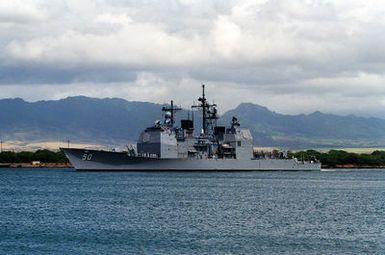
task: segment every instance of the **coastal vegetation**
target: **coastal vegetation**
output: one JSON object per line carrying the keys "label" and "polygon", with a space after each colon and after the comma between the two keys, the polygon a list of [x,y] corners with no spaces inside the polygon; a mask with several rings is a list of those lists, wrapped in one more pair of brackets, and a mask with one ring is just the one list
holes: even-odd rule
{"label": "coastal vegetation", "polygon": [[359,153],[349,152],[342,150],[331,150],[327,152],[322,152],[314,150],[308,150],[304,151],[298,151],[294,152],[288,151],[288,157],[294,157],[300,160],[311,160],[316,159],[320,161],[324,167],[334,167],[345,166],[349,165],[353,167],[385,167],[385,151],[376,150],[371,153]]}
{"label": "coastal vegetation", "polygon": [[0,163],[28,163],[34,161],[38,161],[46,163],[67,163],[68,161],[64,154],[60,151],[56,152],[48,150],[44,149],[46,150],[38,150],[34,152],[28,151],[15,152],[11,151],[4,151],[0,153]]}
{"label": "coastal vegetation", "polygon": [[[304,150],[302,151],[288,151],[287,156],[289,158],[296,158],[299,160],[303,160],[307,161],[312,160],[318,160],[322,163],[323,167],[342,167],[346,166],[357,167],[385,167],[385,151],[376,150],[371,153],[359,153],[349,152],[342,150],[331,150],[327,152],[312,150]],[[68,163],[68,161],[64,154],[60,151],[57,152],[44,149],[45,150],[38,150],[34,152],[28,151],[15,152],[11,151],[4,151],[0,153],[0,163],[28,163],[34,161],[38,161],[46,163]],[[281,154],[277,151],[273,150],[272,157],[280,157]]]}

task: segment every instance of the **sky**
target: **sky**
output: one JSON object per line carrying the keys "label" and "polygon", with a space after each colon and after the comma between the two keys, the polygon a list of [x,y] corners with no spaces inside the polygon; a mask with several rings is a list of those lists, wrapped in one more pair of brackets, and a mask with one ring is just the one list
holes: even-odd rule
{"label": "sky", "polygon": [[146,101],[164,103],[172,99],[181,106],[188,107],[200,93],[202,83],[206,84],[208,97],[218,105],[222,112],[235,107],[243,101],[259,104],[278,112],[290,114],[309,113],[316,111],[339,114],[352,114],[385,118],[385,2],[381,0],[252,0],[161,0],[157,1],[143,0],[0,0],[0,98],[20,97],[28,101],[57,99],[78,95],[97,97],[118,97],[134,101]]}

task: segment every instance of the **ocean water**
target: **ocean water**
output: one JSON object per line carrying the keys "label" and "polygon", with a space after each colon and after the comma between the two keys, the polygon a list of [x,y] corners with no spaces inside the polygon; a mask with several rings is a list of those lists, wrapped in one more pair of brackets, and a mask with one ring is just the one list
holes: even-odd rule
{"label": "ocean water", "polygon": [[303,172],[95,172],[76,172],[71,169],[0,169],[0,254],[385,254],[385,170],[372,170]]}

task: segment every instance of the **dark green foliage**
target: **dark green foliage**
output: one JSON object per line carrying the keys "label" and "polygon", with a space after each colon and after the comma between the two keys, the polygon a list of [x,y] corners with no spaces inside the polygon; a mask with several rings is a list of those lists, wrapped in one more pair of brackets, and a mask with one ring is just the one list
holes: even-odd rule
{"label": "dark green foliage", "polygon": [[385,166],[385,151],[375,151],[370,154],[365,154],[351,153],[341,150],[330,150],[329,152],[323,153],[313,150],[303,151],[293,152],[289,151],[287,156],[291,158],[294,157],[300,160],[311,160],[315,158],[320,161],[323,165],[334,166],[338,165],[351,164],[359,166]]}
{"label": "dark green foliage", "polygon": [[0,153],[0,162],[3,163],[14,163],[12,162],[18,163],[19,161],[17,160],[19,160],[16,153],[15,152],[7,151],[2,151],[4,152]]}
{"label": "dark green foliage", "polygon": [[22,152],[3,151],[0,155],[0,163],[29,163],[33,161],[38,161],[46,163],[67,163],[68,161],[64,154],[60,151],[59,152],[55,152],[47,150],[39,150],[35,152],[22,151]]}
{"label": "dark green foliage", "polygon": [[27,151],[24,151],[20,152],[14,155],[16,155],[18,159],[18,162],[16,163],[24,162],[22,163],[26,162],[30,162],[33,161],[33,157],[35,153],[33,152]]}
{"label": "dark green foliage", "polygon": [[[305,151],[298,151],[296,152],[288,151],[287,155],[290,159],[294,157],[300,160],[319,160],[324,165],[332,166],[347,164],[354,164],[360,166],[385,166],[385,151],[375,151],[370,154],[365,154],[351,153],[341,150],[331,150],[325,153],[313,150],[307,150]],[[22,151],[22,152],[3,151],[0,155],[0,163],[29,163],[32,161],[38,161],[46,163],[65,163],[69,161],[61,151],[55,152],[47,150],[39,150],[35,152]],[[278,157],[278,151],[275,151],[276,157]]]}

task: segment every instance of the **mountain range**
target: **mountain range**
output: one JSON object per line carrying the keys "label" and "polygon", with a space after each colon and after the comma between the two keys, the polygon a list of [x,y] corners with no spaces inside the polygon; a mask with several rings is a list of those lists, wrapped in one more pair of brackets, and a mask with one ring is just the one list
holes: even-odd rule
{"label": "mountain range", "polygon": [[[27,102],[20,98],[0,100],[0,139],[5,140],[34,141],[63,140],[104,144],[124,144],[135,142],[142,129],[153,124],[155,120],[161,119],[161,110],[162,105],[153,103],[128,101],[117,98],[98,99],[81,96],[77,96],[58,100]],[[310,114],[288,115],[277,113],[257,104],[241,103],[238,107],[223,114],[220,120],[220,124],[228,124],[233,116],[237,117],[243,127],[250,127],[256,146],[270,146],[286,148],[352,147],[385,147],[385,119],[357,117],[353,115],[341,116],[316,112]],[[178,114],[178,120],[187,116],[187,110]],[[199,120],[196,124],[198,130]],[[199,116],[194,116],[197,121]]]}

